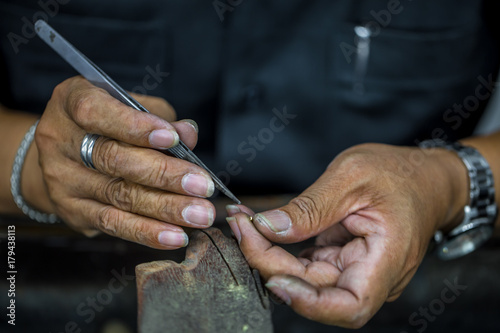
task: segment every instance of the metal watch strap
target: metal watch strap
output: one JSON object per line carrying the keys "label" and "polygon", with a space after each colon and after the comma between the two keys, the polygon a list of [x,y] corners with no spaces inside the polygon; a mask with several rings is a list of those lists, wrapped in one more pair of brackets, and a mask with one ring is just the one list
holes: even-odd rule
{"label": "metal watch strap", "polygon": [[[469,178],[469,195],[470,201],[464,208],[464,218],[462,222],[444,237],[440,231],[436,232],[435,239],[438,244],[444,242],[448,239],[455,237],[470,230],[483,226],[490,226],[493,230],[493,225],[496,219],[497,213],[497,206],[495,200],[495,192],[493,176],[490,166],[484,157],[475,148],[464,146],[457,142],[452,143],[448,143],[442,140],[425,140],[419,146],[423,148],[441,147],[456,152],[463,162],[467,169]],[[475,248],[468,251],[472,252]]]}

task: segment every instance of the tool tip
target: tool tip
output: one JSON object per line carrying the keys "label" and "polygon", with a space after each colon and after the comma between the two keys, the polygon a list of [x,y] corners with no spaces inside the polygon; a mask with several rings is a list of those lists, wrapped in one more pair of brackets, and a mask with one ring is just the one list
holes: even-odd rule
{"label": "tool tip", "polygon": [[240,203],[241,205],[241,201],[234,196],[230,197],[235,203],[239,205]]}
{"label": "tool tip", "polygon": [[229,192],[224,194],[228,195],[226,196],[232,200],[237,204],[241,204],[241,201],[240,200],[236,198],[236,196],[230,192],[228,191]]}

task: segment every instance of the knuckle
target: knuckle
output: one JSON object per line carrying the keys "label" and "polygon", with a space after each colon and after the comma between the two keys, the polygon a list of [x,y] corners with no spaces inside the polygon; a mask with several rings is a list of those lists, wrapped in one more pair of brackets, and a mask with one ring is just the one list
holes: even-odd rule
{"label": "knuckle", "polygon": [[120,178],[116,178],[108,182],[104,187],[104,195],[107,201],[114,206],[127,211],[132,211],[136,201],[137,197],[136,192],[131,185],[124,180]]}
{"label": "knuckle", "polygon": [[84,93],[79,90],[74,90],[69,93],[68,97],[67,108],[75,122],[83,127],[87,125],[92,117],[92,112],[94,108],[94,101],[95,97],[90,94]]}
{"label": "knuckle", "polygon": [[64,81],[58,84],[57,84],[53,90],[52,97],[51,99],[57,99],[66,95],[67,91],[72,79],[68,79]]}
{"label": "knuckle", "polygon": [[175,216],[179,215],[179,219],[182,213],[175,214],[174,212],[178,210],[176,206],[177,202],[169,196],[164,196],[160,195],[154,202],[154,216],[158,216],[162,221],[169,222],[175,222]]}
{"label": "knuckle", "polygon": [[92,157],[95,165],[99,168],[105,173],[112,175],[116,175],[118,169],[120,165],[128,165],[128,154],[121,154],[121,145],[117,141],[113,140],[100,138],[96,143]]}
{"label": "knuckle", "polygon": [[300,214],[301,223],[307,225],[312,228],[319,223],[321,217],[320,214],[320,210],[317,203],[315,199],[307,195],[302,195],[295,198],[290,201],[291,205],[296,207],[299,210]]}
{"label": "knuckle", "polygon": [[125,217],[123,212],[112,207],[108,206],[100,210],[98,214],[98,219],[96,223],[96,228],[110,235],[118,237],[146,245],[154,244],[154,236],[150,231],[149,225],[146,223],[135,223],[132,228],[120,228]]}
{"label": "knuckle", "polygon": [[162,158],[155,159],[155,164],[151,168],[152,171],[149,176],[149,181],[159,187],[164,188],[174,188],[176,181],[176,177],[172,177],[173,171],[171,165],[168,158]]}
{"label": "knuckle", "polygon": [[96,223],[97,228],[111,235],[117,235],[117,230],[116,226],[118,225],[121,218],[119,211],[112,207],[108,206],[99,211]]}
{"label": "knuckle", "polygon": [[350,153],[345,153],[340,160],[340,169],[345,172],[350,174],[356,176],[364,174],[366,168],[367,156],[363,153],[357,151]]}

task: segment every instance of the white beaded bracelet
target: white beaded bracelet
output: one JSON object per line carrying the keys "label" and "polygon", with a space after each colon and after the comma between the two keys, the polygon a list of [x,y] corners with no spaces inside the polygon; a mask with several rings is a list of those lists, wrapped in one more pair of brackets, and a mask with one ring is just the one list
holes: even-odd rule
{"label": "white beaded bracelet", "polygon": [[54,214],[48,214],[40,212],[31,207],[24,199],[21,194],[21,175],[25,159],[30,146],[34,138],[34,134],[39,121],[37,120],[35,124],[31,126],[31,127],[25,135],[17,151],[14,162],[10,179],[11,183],[11,193],[16,204],[22,211],[26,215],[31,219],[43,223],[52,223],[60,222],[59,218]]}

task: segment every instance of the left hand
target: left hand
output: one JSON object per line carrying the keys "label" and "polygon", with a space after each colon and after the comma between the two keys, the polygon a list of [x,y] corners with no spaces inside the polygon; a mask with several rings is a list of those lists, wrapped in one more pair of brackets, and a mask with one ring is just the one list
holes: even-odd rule
{"label": "left hand", "polygon": [[[250,266],[257,269],[267,281],[267,287],[300,314],[310,319],[328,324],[352,328],[358,328],[364,325],[386,301],[393,301],[400,295],[416,271],[426,252],[430,240],[435,230],[448,228],[461,219],[461,211],[467,200],[467,174],[459,158],[454,154],[443,149],[435,149],[423,152],[419,149],[373,144],[367,144],[351,148],[338,156],[319,179],[304,192],[284,207],[255,215],[251,210],[244,206],[228,206],[229,217],[228,221]],[[301,241],[317,235],[316,247],[307,250],[298,258],[270,242],[291,243]],[[249,217],[253,215],[253,224]]]}
{"label": "left hand", "polygon": [[[135,95],[152,113],[139,112],[115,99],[102,89],[94,86],[82,77],[77,76],[66,80],[56,87],[35,132],[35,148],[40,158],[31,161],[32,170],[40,172],[36,180],[45,191],[50,201],[46,207],[36,205],[39,196],[33,191],[24,191],[26,200],[42,211],[55,213],[70,227],[90,237],[100,232],[158,249],[176,249],[187,245],[188,237],[182,227],[206,228],[212,225],[215,215],[215,206],[205,198],[212,195],[214,187],[213,181],[207,171],[192,163],[160,152],[177,145],[180,139],[192,150],[198,139],[196,126],[190,121],[174,121],[176,116],[174,109],[165,100],[156,97]],[[95,143],[91,157],[96,170],[87,169],[81,158],[81,143],[87,132],[102,136]]]}

